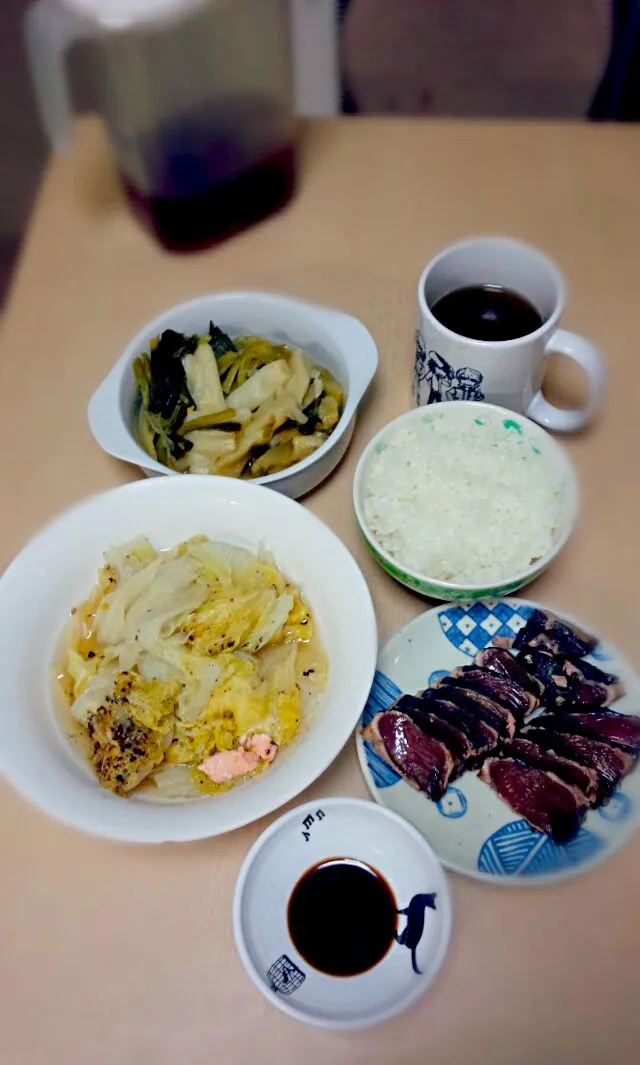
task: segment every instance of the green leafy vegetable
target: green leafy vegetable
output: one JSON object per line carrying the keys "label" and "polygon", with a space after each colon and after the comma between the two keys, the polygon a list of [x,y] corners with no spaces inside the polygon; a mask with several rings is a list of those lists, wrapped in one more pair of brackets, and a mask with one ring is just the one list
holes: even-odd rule
{"label": "green leafy vegetable", "polygon": [[145,353],[134,360],[133,371],[138,388],[142,405],[145,410],[149,408],[151,374],[149,356]]}
{"label": "green leafy vegetable", "polygon": [[199,343],[199,337],[186,337],[172,330],[165,330],[150,354],[151,387],[148,408],[150,412],[158,414],[174,428],[183,421],[189,406],[195,406],[188,389],[185,370],[182,359],[185,355],[194,353]]}
{"label": "green leafy vegetable", "polygon": [[231,338],[226,334],[210,320],[209,329],[209,342],[216,358],[218,358],[229,352],[236,352],[237,348]]}
{"label": "green leafy vegetable", "polygon": [[[154,445],[158,459],[161,463],[172,466],[190,450],[192,445],[178,434],[190,408],[196,407],[189,390],[183,360],[184,356],[192,354],[200,343],[198,336],[186,337],[172,330],[165,330],[148,357],[149,374],[150,378],[147,401],[145,405],[145,392],[141,390],[142,401],[145,406],[149,423],[154,435]],[[144,362],[142,368],[147,376]]]}
{"label": "green leafy vegetable", "polygon": [[305,423],[299,426],[298,431],[303,435],[308,435],[313,434],[316,430],[316,425],[318,421],[318,413],[321,397],[313,401],[303,408],[302,412],[305,416],[307,420]]}

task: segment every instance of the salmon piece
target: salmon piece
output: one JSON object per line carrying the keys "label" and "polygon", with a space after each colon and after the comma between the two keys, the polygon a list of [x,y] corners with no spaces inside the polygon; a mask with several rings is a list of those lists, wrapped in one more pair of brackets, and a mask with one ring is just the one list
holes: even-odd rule
{"label": "salmon piece", "polygon": [[257,769],[261,762],[271,763],[275,757],[278,749],[277,745],[268,734],[257,734],[242,736],[238,749],[216,752],[203,761],[198,767],[206,775],[216,784],[226,783],[239,777],[247,775]]}
{"label": "salmon piece", "polygon": [[225,783],[254,771],[258,767],[260,760],[258,754],[241,747],[235,750],[219,751],[205,759],[198,767],[214,783],[218,784]]}
{"label": "salmon piece", "polygon": [[269,735],[257,733],[250,736],[246,739],[241,740],[241,745],[250,751],[255,752],[261,761],[272,762],[274,759],[278,749],[277,745]]}

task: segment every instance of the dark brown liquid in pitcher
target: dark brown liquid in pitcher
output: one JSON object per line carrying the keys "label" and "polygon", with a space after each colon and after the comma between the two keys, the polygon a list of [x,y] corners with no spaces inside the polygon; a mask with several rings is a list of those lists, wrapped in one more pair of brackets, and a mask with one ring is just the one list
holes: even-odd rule
{"label": "dark brown liquid in pitcher", "polygon": [[526,336],[535,331],[544,323],[537,309],[524,297],[515,292],[501,286],[486,284],[456,289],[439,298],[431,308],[432,314],[444,326],[459,335],[470,339],[493,342],[502,342]]}
{"label": "dark brown liquid in pitcher", "polygon": [[184,115],[172,124],[149,133],[139,145],[147,176],[147,188],[141,189],[123,173],[122,180],[133,208],[168,250],[188,251],[206,247],[233,234],[262,219],[286,204],[294,192],[296,181],[296,160],[293,136],[286,137],[286,124],[279,109],[258,98],[238,96],[192,114]]}
{"label": "dark brown liquid in pitcher", "polygon": [[336,857],[327,859],[307,871],[294,888],[288,907],[288,923],[290,936],[297,951],[312,967],[326,974],[339,977],[353,976],[366,972],[380,962],[391,946],[397,930],[396,901],[388,884],[374,868],[354,859]]}

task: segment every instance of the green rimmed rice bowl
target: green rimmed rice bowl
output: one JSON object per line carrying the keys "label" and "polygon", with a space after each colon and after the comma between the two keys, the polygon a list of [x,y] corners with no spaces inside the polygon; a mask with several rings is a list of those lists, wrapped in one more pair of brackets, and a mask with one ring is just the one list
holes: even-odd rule
{"label": "green rimmed rice bowl", "polygon": [[504,408],[470,401],[453,401],[412,410],[389,423],[370,441],[358,462],[352,494],[357,519],[372,556],[391,577],[423,596],[440,600],[470,600],[508,595],[538,577],[564,547],[575,526],[579,510],[579,486],[574,468],[563,448],[541,426]]}

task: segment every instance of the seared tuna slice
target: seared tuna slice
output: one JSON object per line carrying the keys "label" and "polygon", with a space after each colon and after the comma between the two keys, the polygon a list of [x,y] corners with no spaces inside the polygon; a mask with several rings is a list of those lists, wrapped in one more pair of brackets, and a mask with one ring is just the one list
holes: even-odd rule
{"label": "seared tuna slice", "polygon": [[504,757],[513,757],[532,767],[553,773],[564,782],[578,788],[589,802],[593,804],[597,801],[599,790],[598,775],[594,769],[589,768],[549,750],[545,750],[529,739],[516,737],[501,749],[500,754]]}
{"label": "seared tuna slice", "polygon": [[608,801],[620,782],[634,767],[636,760],[629,754],[599,741],[585,736],[553,732],[544,728],[537,728],[536,722],[522,730],[520,736],[534,742],[545,750],[551,750],[560,755],[596,771],[598,778],[598,804]]}
{"label": "seared tuna slice", "polygon": [[460,676],[451,675],[440,678],[439,686],[455,686],[477,691],[487,696],[508,709],[519,718],[539,705],[537,699],[528,691],[509,678],[478,668],[470,669]]}
{"label": "seared tuna slice", "polygon": [[[535,676],[531,676],[529,672],[520,665],[508,651],[498,647],[490,646],[478,652],[474,660],[474,665],[486,669],[499,675],[508,677],[533,695],[539,703],[542,690],[542,686]],[[467,671],[475,667],[463,666],[459,672]]]}
{"label": "seared tuna slice", "polygon": [[640,717],[622,714],[609,710],[599,710],[586,714],[568,712],[560,715],[544,714],[535,720],[536,726],[558,732],[566,732],[584,735],[620,748],[636,757],[640,754]]}
{"label": "seared tuna slice", "polygon": [[532,768],[513,758],[487,758],[479,774],[516,813],[527,820],[532,827],[548,835],[558,843],[564,843],[575,837],[589,807],[584,795],[577,789],[565,783],[552,773]]}
{"label": "seared tuna slice", "polygon": [[396,711],[385,711],[376,715],[362,733],[364,739],[370,743],[376,752],[399,772],[409,784],[436,802],[443,795],[454,767],[454,759],[443,743],[428,736],[412,721],[405,715]]}

